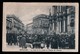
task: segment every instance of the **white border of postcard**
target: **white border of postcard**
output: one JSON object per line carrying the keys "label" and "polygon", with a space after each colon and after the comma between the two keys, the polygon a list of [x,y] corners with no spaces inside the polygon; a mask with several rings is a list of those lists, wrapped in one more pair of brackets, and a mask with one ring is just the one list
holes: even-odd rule
{"label": "white border of postcard", "polygon": [[[68,5],[68,6],[75,6],[75,10],[77,10],[75,11],[75,34],[76,36],[75,36],[75,49],[53,49],[52,51],[51,49],[48,50],[47,49],[44,49],[44,50],[37,50],[37,49],[34,49],[33,51],[30,49],[30,51],[29,52],[78,52],[78,25],[80,24],[78,22],[79,22],[79,4],[78,3],[48,3],[47,1],[46,3],[39,3],[39,2],[38,3],[33,3],[31,2],[31,3],[26,2],[21,4],[22,4],[26,5],[27,4],[28,6],[39,6],[40,5],[40,6],[46,6],[47,5],[47,6],[52,6],[52,5],[59,5],[59,6],[62,5],[62,6]],[[6,47],[6,14],[5,14],[4,5],[5,5],[9,3],[11,4],[17,3],[17,2],[3,2],[3,28],[2,29],[3,29],[3,32],[2,32],[2,51],[4,51],[4,52],[11,52],[12,51],[12,52],[27,52],[27,50],[25,51],[25,50],[23,51],[18,50],[17,49],[13,51],[13,49],[9,49]],[[19,2],[18,2],[19,3]],[[21,2],[20,2],[21,3]],[[7,12],[7,11],[6,11]]]}

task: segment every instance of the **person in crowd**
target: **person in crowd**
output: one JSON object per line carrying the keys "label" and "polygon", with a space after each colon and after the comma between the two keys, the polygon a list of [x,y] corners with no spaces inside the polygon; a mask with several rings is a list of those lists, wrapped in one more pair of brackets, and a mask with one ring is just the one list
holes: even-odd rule
{"label": "person in crowd", "polygon": [[12,35],[11,34],[13,33],[9,32],[6,34],[7,38],[6,36],[6,40],[8,44],[8,45],[12,45]]}
{"label": "person in crowd", "polygon": [[13,42],[15,46],[17,42],[17,34],[13,34],[13,38],[14,40],[13,41],[15,42]]}
{"label": "person in crowd", "polygon": [[17,36],[17,45],[19,45],[19,33]]}
{"label": "person in crowd", "polygon": [[59,48],[59,43],[60,39],[59,41],[60,35],[58,34],[57,33],[56,38],[57,48]]}
{"label": "person in crowd", "polygon": [[59,41],[59,48],[62,48],[62,39],[60,35],[59,39],[58,43]]}
{"label": "person in crowd", "polygon": [[6,41],[8,44],[8,46],[10,42],[9,41],[9,33],[7,33],[6,36]]}
{"label": "person in crowd", "polygon": [[22,34],[20,34],[18,40],[19,38],[19,47],[23,46],[21,44],[21,42]]}
{"label": "person in crowd", "polygon": [[48,36],[46,40],[47,50],[49,47],[50,41],[49,36]]}
{"label": "person in crowd", "polygon": [[62,49],[65,48],[65,35],[63,33],[62,35],[61,39],[62,38],[61,43],[62,47],[61,45]]}
{"label": "person in crowd", "polygon": [[11,45],[15,43],[14,33],[10,33],[11,39],[10,37],[11,41]]}
{"label": "person in crowd", "polygon": [[56,37],[53,37],[51,43],[51,48],[53,49],[57,49],[58,48],[56,39],[54,38]]}
{"label": "person in crowd", "polygon": [[9,42],[11,46],[12,44],[12,33],[10,33],[8,37],[9,37]]}
{"label": "person in crowd", "polygon": [[21,42],[22,48],[25,48],[26,44],[26,39],[24,34],[21,39]]}
{"label": "person in crowd", "polygon": [[54,46],[54,44],[53,46],[55,39],[54,41],[54,37],[52,37],[51,42],[51,47],[53,50]]}
{"label": "person in crowd", "polygon": [[12,45],[12,37],[11,33],[8,33],[7,36],[8,45]]}
{"label": "person in crowd", "polygon": [[55,33],[53,37],[52,36],[51,45],[52,50],[53,49],[57,49],[58,48],[57,37]]}
{"label": "person in crowd", "polygon": [[74,49],[75,47],[75,35],[73,34],[71,34],[69,38],[69,47],[70,49]]}
{"label": "person in crowd", "polygon": [[19,41],[18,36],[20,35],[17,35],[17,40],[16,44],[17,46]]}
{"label": "person in crowd", "polygon": [[70,36],[66,35],[66,47],[70,48],[69,47],[69,37]]}

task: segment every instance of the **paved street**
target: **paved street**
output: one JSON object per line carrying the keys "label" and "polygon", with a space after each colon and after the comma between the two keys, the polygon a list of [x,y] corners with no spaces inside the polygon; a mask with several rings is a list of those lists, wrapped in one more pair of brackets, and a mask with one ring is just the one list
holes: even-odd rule
{"label": "paved street", "polygon": [[[45,49],[48,50],[52,48],[49,47],[49,49],[48,49],[45,47],[42,50],[41,48],[34,48],[34,49],[33,48],[30,48],[30,46],[32,44],[26,43],[27,46],[28,47],[23,49],[17,45],[13,45],[11,46],[6,44],[7,47],[6,49],[7,51],[34,51],[35,50],[35,51],[41,51]],[[46,45],[45,46],[46,46]],[[32,46],[31,47],[32,47]]]}

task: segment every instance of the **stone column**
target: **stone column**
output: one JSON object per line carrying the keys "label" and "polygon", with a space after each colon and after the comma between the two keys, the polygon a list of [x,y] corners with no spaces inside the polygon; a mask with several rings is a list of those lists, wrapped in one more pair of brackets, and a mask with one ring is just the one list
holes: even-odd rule
{"label": "stone column", "polygon": [[55,20],[54,25],[54,32],[56,32],[56,24],[57,24]]}
{"label": "stone column", "polygon": [[59,20],[57,23],[57,32],[59,35],[60,30],[59,32],[60,29],[59,28],[60,24],[59,26]]}
{"label": "stone column", "polygon": [[59,18],[59,34],[61,31],[61,18]]}
{"label": "stone column", "polygon": [[58,18],[58,31],[60,34],[61,30],[61,20],[62,19]]}
{"label": "stone column", "polygon": [[63,22],[64,23],[63,26],[64,24],[63,29],[64,27],[63,32],[65,32],[65,27],[66,23],[65,25],[66,21],[65,22],[66,19],[64,15]]}
{"label": "stone column", "polygon": [[50,23],[49,30],[49,34],[51,34],[51,25]]}
{"label": "stone column", "polygon": [[65,19],[64,21],[64,33],[65,31]]}
{"label": "stone column", "polygon": [[66,31],[70,32],[70,16],[68,16],[67,19],[67,25],[68,27],[67,26],[68,30]]}
{"label": "stone column", "polygon": [[53,23],[53,32],[54,30],[54,21]]}
{"label": "stone column", "polygon": [[59,25],[60,23],[60,29],[59,27],[61,33],[61,20],[60,22]]}

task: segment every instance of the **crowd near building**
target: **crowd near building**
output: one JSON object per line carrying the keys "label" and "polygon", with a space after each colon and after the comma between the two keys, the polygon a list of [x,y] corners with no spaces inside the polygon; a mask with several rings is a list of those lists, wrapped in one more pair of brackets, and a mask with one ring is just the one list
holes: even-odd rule
{"label": "crowd near building", "polygon": [[53,35],[54,33],[59,34],[69,34],[74,33],[74,27],[75,29],[74,25],[75,19],[74,21],[75,17],[75,7],[73,6],[52,6],[51,10],[50,8],[49,11],[49,15],[43,14],[38,15],[34,17],[33,18],[33,26],[32,24],[33,31],[32,29],[33,33],[34,34],[42,34]]}
{"label": "crowd near building", "polygon": [[57,47],[62,48],[74,48],[75,46],[75,25],[74,27],[75,23],[75,7],[73,6],[52,6],[49,10],[49,15],[44,14],[40,14],[34,17],[33,18],[33,22],[32,22],[30,27],[28,27],[32,29],[30,30],[27,30],[27,31],[29,35],[31,30],[31,34],[34,35],[32,36],[36,38],[36,36],[38,40],[35,41],[35,42],[39,40],[40,39],[41,40],[42,38],[43,42],[45,42],[47,45],[48,48],[50,43],[51,44],[51,48],[59,48]]}
{"label": "crowd near building", "polygon": [[73,6],[53,6],[49,9],[49,13],[48,15],[44,14],[40,14],[34,17],[33,18],[33,22],[26,25],[26,30],[24,24],[22,22],[19,18],[20,17],[18,17],[14,15],[7,15],[6,20],[7,24],[6,27],[7,31],[6,35],[7,39],[6,37],[8,45],[14,43],[14,44],[19,43],[19,46],[21,46],[21,45],[25,47],[26,45],[24,44],[29,43],[31,43],[33,45],[33,49],[35,47],[41,47],[40,44],[43,44],[47,46],[47,48],[49,48],[51,44],[51,48],[57,48],[55,49],[60,48],[71,48],[69,49],[75,48],[75,7]]}
{"label": "crowd near building", "polygon": [[25,27],[21,20],[18,18],[20,17],[18,17],[13,14],[11,15],[7,15],[6,18],[6,32],[7,30],[6,35],[8,36],[6,36],[8,44],[11,43],[12,45],[12,41],[14,43],[15,42],[16,44],[17,40],[17,36],[21,34],[24,34],[25,32],[24,27]]}

